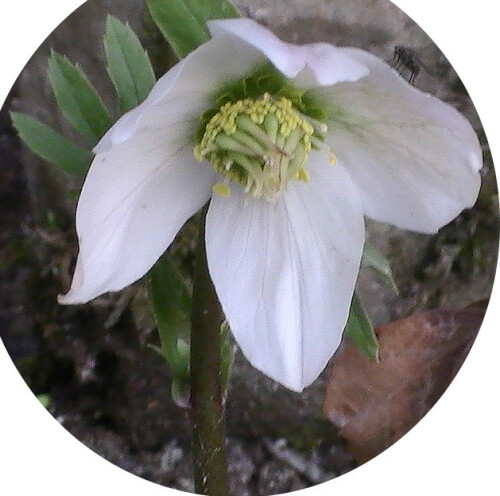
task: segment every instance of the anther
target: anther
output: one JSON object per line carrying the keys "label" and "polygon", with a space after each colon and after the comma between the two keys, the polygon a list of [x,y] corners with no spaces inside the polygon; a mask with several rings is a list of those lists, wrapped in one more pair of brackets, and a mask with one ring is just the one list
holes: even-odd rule
{"label": "anther", "polygon": [[222,183],[218,183],[213,186],[213,191],[218,194],[222,197],[224,198],[228,198],[230,196],[231,192],[229,185]]}
{"label": "anther", "polygon": [[232,181],[240,184],[248,196],[259,198],[263,197],[272,202],[276,201],[280,194],[285,191],[289,180],[298,180],[307,182],[308,176],[305,165],[312,146],[327,152],[333,164],[335,155],[321,140],[327,129],[326,125],[302,114],[293,107],[292,101],[284,97],[277,99],[267,93],[255,101],[248,98],[233,103],[229,102],[223,105],[207,124],[200,142],[194,149],[195,156],[199,161],[208,160],[223,179],[213,187],[214,192],[223,197],[228,197],[231,191],[229,184]]}

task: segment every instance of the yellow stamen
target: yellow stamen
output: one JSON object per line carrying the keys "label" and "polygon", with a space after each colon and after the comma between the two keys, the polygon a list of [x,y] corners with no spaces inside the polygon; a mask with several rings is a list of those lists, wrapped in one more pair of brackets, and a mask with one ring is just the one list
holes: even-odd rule
{"label": "yellow stamen", "polygon": [[230,196],[231,192],[229,185],[222,183],[216,183],[213,187],[213,191],[217,194],[224,198],[228,198]]}
{"label": "yellow stamen", "polygon": [[336,165],[337,161],[337,157],[335,153],[330,148],[329,152],[329,156],[330,164],[332,165]]}
{"label": "yellow stamen", "polygon": [[[216,184],[213,188],[214,192],[225,198],[231,193],[228,183],[232,181],[239,183],[248,195],[257,198],[263,197],[273,202],[286,188],[289,180],[308,181],[309,177],[304,167],[312,147],[330,151],[322,142],[323,138],[321,131],[326,130],[326,126],[305,116],[295,109],[290,99],[283,97],[272,97],[266,92],[262,97],[255,100],[249,98],[224,104],[208,123],[201,139],[194,149],[194,155],[198,161],[208,161],[223,178],[223,182]],[[331,163],[336,162],[332,151],[329,155]]]}

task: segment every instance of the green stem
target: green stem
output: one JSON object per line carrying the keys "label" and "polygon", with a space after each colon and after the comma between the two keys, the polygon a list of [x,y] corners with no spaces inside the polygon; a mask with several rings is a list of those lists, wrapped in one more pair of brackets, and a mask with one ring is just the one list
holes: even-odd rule
{"label": "green stem", "polygon": [[228,496],[227,469],[224,408],[221,394],[220,351],[220,330],[222,319],[222,312],[208,270],[205,245],[205,226],[206,208],[201,220],[198,244],[193,293],[190,372],[191,382],[191,401],[192,445],[195,485],[196,493],[213,496]]}

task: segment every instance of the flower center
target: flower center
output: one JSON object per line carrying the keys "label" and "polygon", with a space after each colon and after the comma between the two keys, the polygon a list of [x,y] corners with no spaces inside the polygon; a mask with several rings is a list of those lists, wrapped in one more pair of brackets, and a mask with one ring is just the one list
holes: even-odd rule
{"label": "flower center", "polygon": [[256,198],[263,197],[271,201],[284,191],[289,180],[301,180],[307,182],[308,176],[305,166],[312,146],[323,148],[322,138],[327,129],[326,125],[302,114],[294,108],[291,100],[285,97],[274,98],[268,92],[256,100],[249,98],[223,104],[206,126],[202,138],[194,150],[194,154],[198,161],[207,160],[223,177],[223,181],[214,186],[214,191],[225,197],[230,195],[230,181],[236,182],[243,186],[247,194]]}

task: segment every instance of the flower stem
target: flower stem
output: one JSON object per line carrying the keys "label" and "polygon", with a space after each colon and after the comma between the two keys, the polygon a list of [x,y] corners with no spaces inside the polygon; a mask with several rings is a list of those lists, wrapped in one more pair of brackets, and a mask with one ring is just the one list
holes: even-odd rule
{"label": "flower stem", "polygon": [[192,445],[195,485],[195,489],[198,494],[214,496],[228,496],[226,444],[225,446],[225,422],[221,388],[220,357],[220,329],[222,320],[222,312],[208,270],[205,245],[205,227],[206,207],[201,220],[196,260],[193,295],[190,374],[191,380],[191,403]]}

